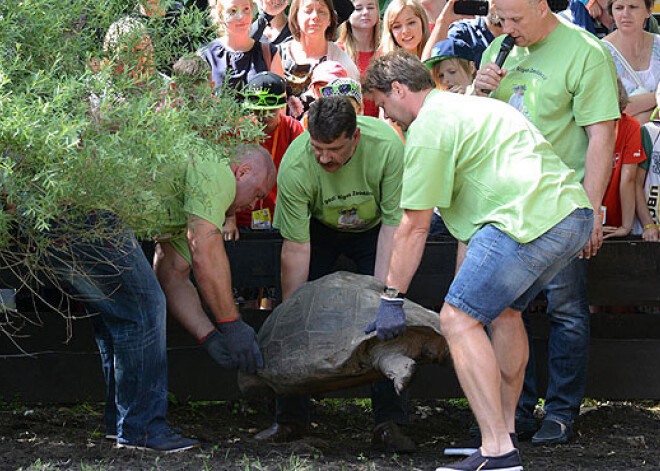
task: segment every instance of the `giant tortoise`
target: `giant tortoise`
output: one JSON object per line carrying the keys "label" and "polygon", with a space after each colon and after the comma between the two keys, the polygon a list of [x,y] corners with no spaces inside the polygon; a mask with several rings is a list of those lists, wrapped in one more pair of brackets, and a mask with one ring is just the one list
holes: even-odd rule
{"label": "giant tortoise", "polygon": [[277,307],[264,323],[258,334],[258,340],[264,359],[264,367],[254,375],[239,375],[239,386],[245,394],[263,393],[267,390],[283,396],[288,395],[316,393],[338,389],[380,379],[382,375],[393,380],[396,389],[399,393],[410,381],[417,362],[438,362],[446,356],[448,350],[446,342],[439,329],[439,315],[408,300],[403,304],[406,315],[406,332],[398,338],[383,342],[378,340],[375,333],[364,334],[363,330],[374,317],[378,308],[384,283],[373,277],[345,272],[336,272],[302,286],[286,301]]}

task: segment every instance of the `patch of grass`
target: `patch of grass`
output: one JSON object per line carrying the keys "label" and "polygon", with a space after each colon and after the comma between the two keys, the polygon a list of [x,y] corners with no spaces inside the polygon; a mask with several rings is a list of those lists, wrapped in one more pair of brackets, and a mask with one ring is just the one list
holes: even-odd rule
{"label": "patch of grass", "polygon": [[356,406],[362,409],[366,412],[372,412],[372,404],[370,398],[356,398],[352,399],[336,398],[326,398],[319,401],[313,401],[330,412],[339,412],[343,411],[350,406]]}

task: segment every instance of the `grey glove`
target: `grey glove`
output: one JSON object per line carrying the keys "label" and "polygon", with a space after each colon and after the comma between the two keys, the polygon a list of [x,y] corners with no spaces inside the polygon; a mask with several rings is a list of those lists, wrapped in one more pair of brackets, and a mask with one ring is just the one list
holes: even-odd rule
{"label": "grey glove", "polygon": [[225,341],[225,345],[231,356],[234,366],[238,368],[241,372],[253,373],[257,368],[263,368],[263,358],[258,346],[254,330],[241,319],[239,318],[233,321],[219,322],[217,325],[219,331],[224,335]]}
{"label": "grey glove", "polygon": [[405,321],[405,314],[403,310],[403,299],[393,299],[381,298],[381,302],[374,321],[373,321],[365,328],[364,333],[367,334],[376,331],[378,339],[382,341],[390,340],[404,333],[406,328]]}

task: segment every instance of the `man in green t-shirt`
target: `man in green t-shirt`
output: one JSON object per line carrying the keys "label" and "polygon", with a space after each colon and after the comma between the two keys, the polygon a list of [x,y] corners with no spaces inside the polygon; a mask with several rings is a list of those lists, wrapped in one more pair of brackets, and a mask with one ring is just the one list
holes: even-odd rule
{"label": "man in green t-shirt", "polygon": [[496,6],[505,34],[515,38],[515,44],[502,69],[493,63],[505,36],[496,39],[484,53],[481,67],[474,82],[476,93],[510,103],[536,126],[565,163],[576,171],[596,212],[594,232],[582,258],[573,261],[543,290],[549,302],[547,312],[551,325],[548,357],[549,382],[544,405],[546,414],[539,431],[533,415],[539,397],[532,343],[530,342],[530,360],[517,415],[518,426],[522,437],[533,434],[532,443],[542,445],[568,442],[572,435],[572,422],[578,415],[586,384],[590,334],[590,317],[586,286],[587,259],[595,255],[603,241],[601,205],[611,172],[615,138],[614,123],[619,117],[616,72],[611,55],[596,37],[577,26],[564,22],[551,12],[546,0],[497,0]]}
{"label": "man in green t-shirt", "polygon": [[[422,257],[433,208],[438,207],[450,233],[467,246],[464,259],[450,287],[440,314],[440,325],[447,340],[459,380],[479,425],[482,436],[481,447],[463,462],[438,468],[438,471],[483,470],[522,470],[515,434],[515,412],[527,361],[527,340],[521,313],[549,280],[585,247],[592,230],[593,214],[589,200],[575,173],[564,164],[538,130],[511,107],[496,100],[458,95],[436,90],[427,68],[414,56],[397,51],[379,59],[368,69],[364,89],[373,93],[375,103],[407,133],[401,205],[405,212],[396,234],[383,297],[374,321],[380,338],[391,339],[405,331],[402,293],[406,292]],[[492,344],[484,329],[485,324],[491,327]]]}
{"label": "man in green t-shirt", "polygon": [[[226,214],[252,207],[269,193],[276,181],[276,171],[269,153],[259,146],[252,145],[236,148],[231,161],[199,160],[189,163],[183,173],[183,198],[168,205],[167,211],[169,234],[159,237],[154,260],[154,269],[166,297],[167,309],[200,343],[221,367],[238,367],[242,371],[252,372],[263,363],[253,329],[242,321],[234,303],[229,262],[224,247],[222,228]],[[202,298],[214,317],[215,323],[211,321],[202,308]],[[194,271],[197,289],[190,280],[190,270]]]}
{"label": "man in green t-shirt", "polygon": [[[390,257],[393,234],[399,224],[402,212],[399,207],[403,161],[403,143],[390,126],[374,118],[357,116],[347,97],[324,97],[314,102],[310,109],[308,123],[309,131],[302,134],[291,144],[284,156],[278,174],[278,196],[273,224],[282,234],[282,290],[284,301],[302,284],[328,274],[341,253],[356,262],[359,273],[371,275],[384,279]],[[374,442],[396,452],[412,451],[414,444],[397,426],[407,421],[406,398],[397,395],[390,380],[372,384],[372,393],[375,421]],[[276,424],[256,435],[257,440],[286,441],[303,435],[309,423],[309,397],[277,399]]]}

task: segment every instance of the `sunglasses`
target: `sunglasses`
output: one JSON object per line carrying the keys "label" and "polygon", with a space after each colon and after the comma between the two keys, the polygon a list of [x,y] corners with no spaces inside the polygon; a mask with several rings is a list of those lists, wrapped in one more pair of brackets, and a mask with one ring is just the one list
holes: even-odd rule
{"label": "sunglasses", "polygon": [[351,92],[354,91],[359,92],[358,88],[355,84],[349,83],[341,83],[343,84],[331,85],[327,85],[320,88],[321,95],[325,97],[335,96],[339,95],[344,96],[351,95]]}
{"label": "sunglasses", "polygon": [[267,94],[245,94],[244,96],[246,103],[252,106],[273,106],[282,105],[286,104],[285,99],[286,94],[277,95]]}

